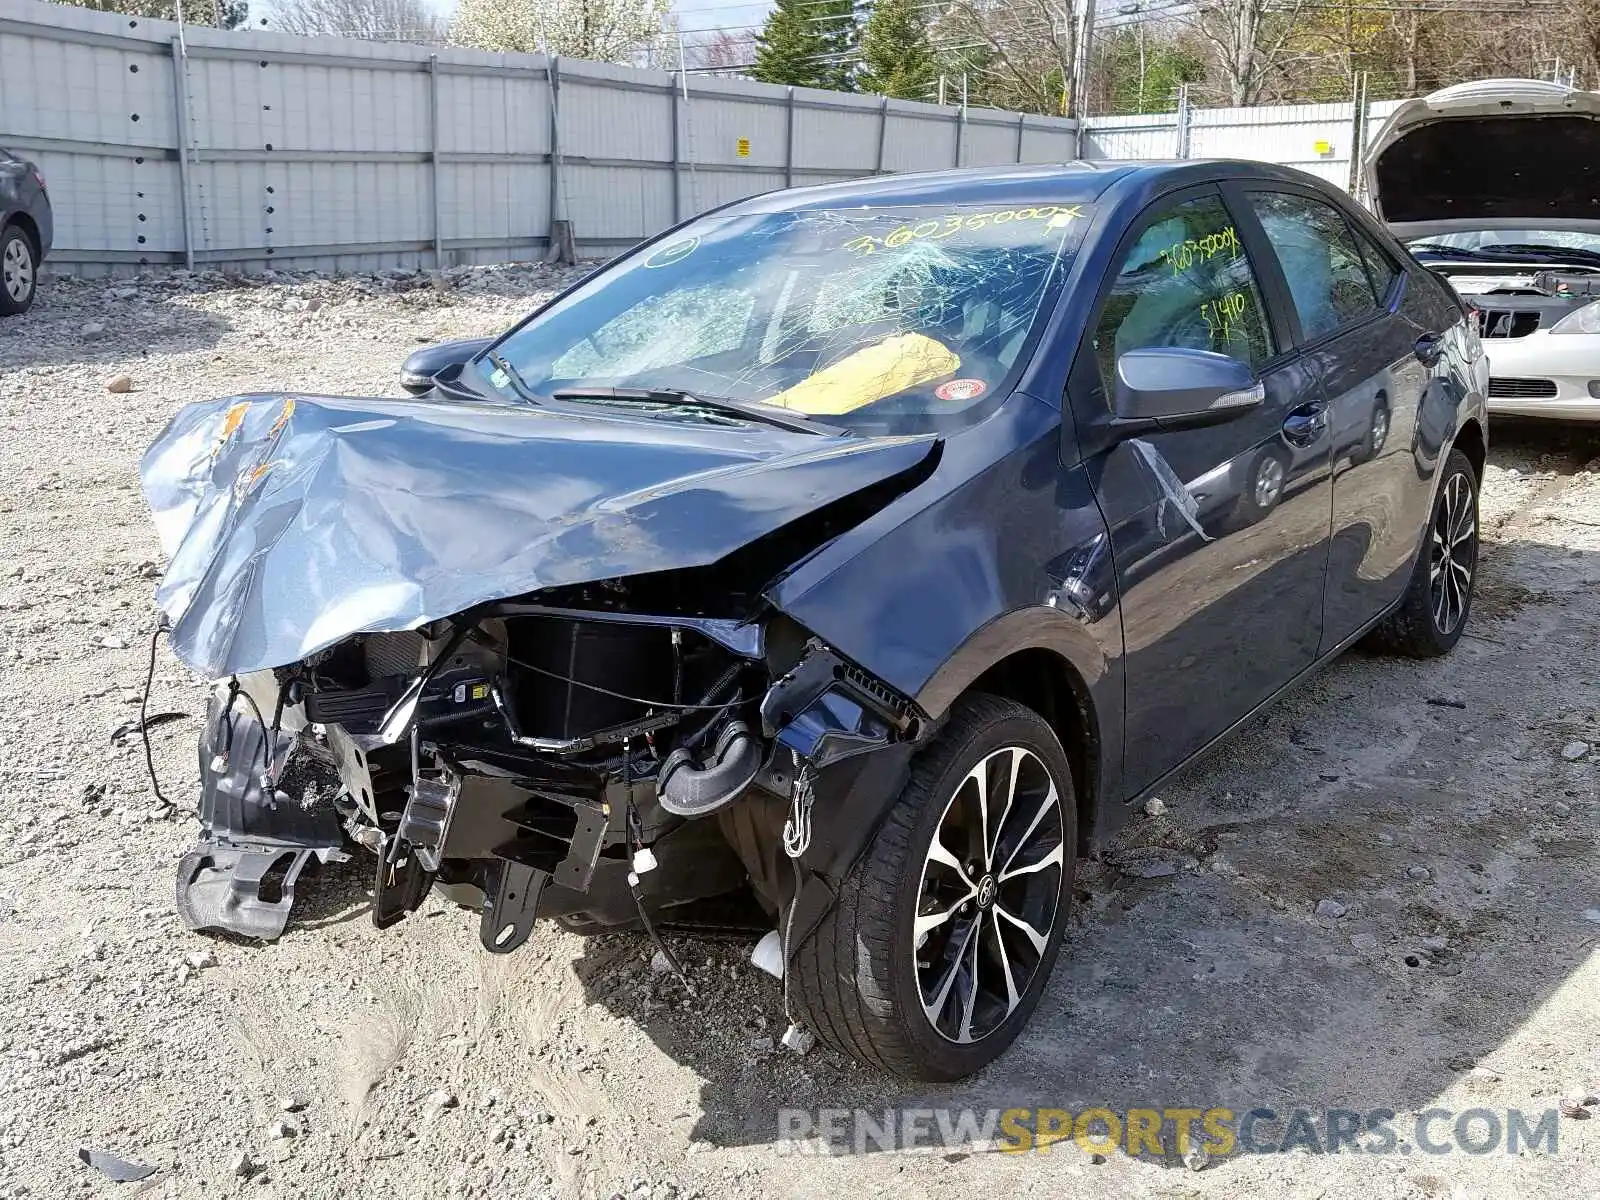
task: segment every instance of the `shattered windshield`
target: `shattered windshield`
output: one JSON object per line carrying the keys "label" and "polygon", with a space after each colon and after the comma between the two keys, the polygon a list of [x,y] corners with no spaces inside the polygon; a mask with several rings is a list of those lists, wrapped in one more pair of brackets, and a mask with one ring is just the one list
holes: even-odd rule
{"label": "shattered windshield", "polygon": [[607,270],[511,334],[476,368],[500,394],[535,400],[617,402],[604,389],[648,389],[653,411],[673,415],[670,393],[756,404],[863,432],[900,433],[938,430],[973,419],[1004,393],[1042,316],[1048,314],[1090,214],[1087,205],[977,205],[861,208],[711,217]]}

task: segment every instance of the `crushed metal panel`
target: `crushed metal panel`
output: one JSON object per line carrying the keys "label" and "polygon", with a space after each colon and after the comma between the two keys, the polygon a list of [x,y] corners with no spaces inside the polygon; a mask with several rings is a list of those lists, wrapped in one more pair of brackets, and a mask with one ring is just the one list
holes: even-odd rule
{"label": "crushed metal panel", "polygon": [[198,403],[181,410],[144,458],[141,477],[170,566],[156,599],[172,622],[170,644],[182,662],[212,679],[290,664],[355,633],[406,630],[491,602],[549,587],[710,563],[818,508],[911,469],[928,457],[932,436],[849,438],[762,427],[729,428],[596,417],[508,402],[457,402],[266,395]]}

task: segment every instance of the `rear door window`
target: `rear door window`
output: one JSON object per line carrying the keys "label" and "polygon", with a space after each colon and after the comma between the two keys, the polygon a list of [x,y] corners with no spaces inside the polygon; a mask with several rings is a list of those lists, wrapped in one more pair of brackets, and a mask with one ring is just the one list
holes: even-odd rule
{"label": "rear door window", "polygon": [[1209,195],[1176,203],[1157,212],[1122,258],[1094,333],[1094,347],[1103,382],[1109,391],[1114,384],[1116,359],[1131,350],[1155,347],[1200,349],[1227,354],[1255,367],[1274,354],[1261,290],[1221,195]]}
{"label": "rear door window", "polygon": [[1354,237],[1342,214],[1330,204],[1294,192],[1252,191],[1249,196],[1266,235],[1281,264],[1299,318],[1303,337],[1311,339],[1369,316],[1379,308],[1380,298]]}

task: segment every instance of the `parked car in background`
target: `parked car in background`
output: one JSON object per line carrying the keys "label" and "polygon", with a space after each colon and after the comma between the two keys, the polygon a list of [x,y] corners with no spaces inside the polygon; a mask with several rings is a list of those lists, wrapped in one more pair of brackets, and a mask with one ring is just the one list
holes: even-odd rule
{"label": "parked car in background", "polygon": [[1473,307],[1490,363],[1490,412],[1600,422],[1600,158],[1600,95],[1545,81],[1514,79],[1467,82],[1400,105],[1375,137],[1366,164],[1368,191],[1375,211],[1423,264],[1446,278]]}
{"label": "parked car in background", "polygon": [[53,236],[53,216],[44,177],[35,164],[0,147],[0,315],[15,315],[29,310],[36,295],[40,268],[51,248]]}
{"label": "parked car in background", "polygon": [[514,951],[542,918],[582,931],[725,923],[730,898],[744,897],[782,947],[789,1011],[833,1048],[898,1075],[950,1080],[980,1069],[1017,1037],[1039,1000],[1068,929],[1076,861],[1128,820],[1139,798],[1345,648],[1371,635],[1393,652],[1426,658],[1451,651],[1467,623],[1478,551],[1477,491],[1487,451],[1482,352],[1457,298],[1346,197],[1305,173],[1255,163],[1189,162],[992,168],[879,178],[771,193],[720,208],[623,254],[498,337],[412,357],[401,400],[260,394],[186,406],[144,456],[142,479],[170,565],[158,594],[176,656],[217,684],[200,737],[200,842],[179,865],[178,908],[189,926],[271,938],[281,932],[306,862],[359,851],[374,863],[373,921],[400,921],[434,888],[472,908],[485,950]]}

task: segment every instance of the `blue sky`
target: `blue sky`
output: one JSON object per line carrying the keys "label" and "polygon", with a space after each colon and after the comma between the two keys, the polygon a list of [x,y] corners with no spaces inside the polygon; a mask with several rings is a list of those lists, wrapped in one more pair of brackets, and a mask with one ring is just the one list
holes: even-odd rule
{"label": "blue sky", "polygon": [[742,3],[737,0],[676,0],[674,7],[679,15],[680,25],[685,32],[729,28],[739,32],[755,32],[750,26],[759,26],[771,5],[766,3]]}

